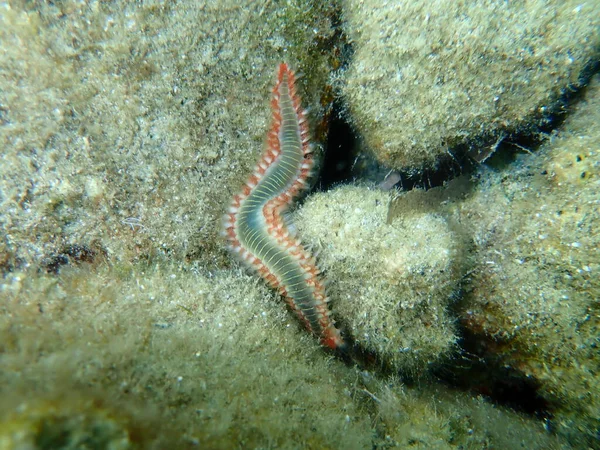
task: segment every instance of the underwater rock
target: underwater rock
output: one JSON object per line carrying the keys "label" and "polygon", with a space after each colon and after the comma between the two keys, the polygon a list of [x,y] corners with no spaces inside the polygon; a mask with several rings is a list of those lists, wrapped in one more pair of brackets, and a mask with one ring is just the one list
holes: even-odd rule
{"label": "underwater rock", "polygon": [[[56,274],[32,271],[5,278],[0,288],[0,407],[0,449],[30,449],[83,448],[79,445],[61,446],[56,443],[103,442],[95,448],[203,448],[218,449],[275,447],[294,449],[300,441],[306,449],[339,448],[360,450],[372,446],[371,422],[352,392],[362,389],[353,368],[331,359],[266,287],[252,277],[224,271],[201,275],[196,270],[167,263],[102,265],[89,271],[90,265],[66,266]],[[18,446],[31,441],[37,446]]]}
{"label": "underwater rock", "polygon": [[343,186],[328,192],[311,195],[294,218],[302,240],[318,254],[319,267],[326,272],[329,283],[328,293],[332,299],[334,317],[340,320],[341,325],[357,344],[378,356],[383,363],[409,375],[417,375],[447,358],[455,347],[456,337],[452,318],[448,314],[447,309],[461,276],[460,243],[442,215],[426,210],[406,208],[392,220],[388,216],[391,193],[355,186]]}
{"label": "underwater rock", "polygon": [[587,65],[597,57],[600,41],[600,10],[593,2],[557,1],[498,2],[489,0],[456,2],[451,0],[392,2],[345,0],[343,4],[345,31],[354,51],[349,68],[339,76],[342,90],[349,107],[347,116],[379,160],[388,166],[398,169],[434,166],[441,157],[449,157],[448,150],[459,145],[493,146],[509,135],[516,133],[532,133],[562,106],[559,98],[563,92],[581,86],[581,77]]}
{"label": "underwater rock", "polygon": [[301,0],[284,8],[274,2],[203,2],[185,1],[174,4],[130,4],[61,2],[5,4],[0,8],[0,37],[4,48],[0,56],[0,139],[3,159],[0,168],[0,233],[5,237],[0,244],[0,268],[17,271],[31,264],[43,263],[69,245],[97,246],[119,260],[151,258],[157,254],[224,264],[219,221],[232,191],[237,190],[262,149],[268,125],[270,90],[276,65],[283,60],[307,74],[300,82],[305,104],[310,107],[316,120],[324,113],[319,101],[331,68],[322,46],[332,36],[331,7],[323,2]]}
{"label": "underwater rock", "polygon": [[527,417],[486,401],[482,396],[467,396],[421,379],[419,389],[412,389],[402,385],[397,379],[381,381],[373,379],[366,380],[367,390],[374,397],[377,414],[386,430],[386,444],[393,448],[428,449],[485,449],[489,448],[508,449],[524,448],[542,450],[546,449],[567,450],[567,446],[563,444],[559,438],[548,433],[541,421],[531,417]]}
{"label": "underwater rock", "polygon": [[[152,429],[148,423],[133,423],[128,415],[121,410],[111,410],[104,407],[100,398],[88,397],[80,392],[72,393],[59,399],[43,400],[31,398],[7,407],[6,402],[0,417],[0,447],[4,450],[16,450],[29,449],[33,450],[76,449],[87,448],[94,449],[129,450],[145,448],[156,439],[156,428]],[[166,439],[162,445],[168,444]]]}
{"label": "underwater rock", "polygon": [[474,233],[475,265],[461,310],[461,323],[479,341],[477,354],[517,372],[538,387],[536,392],[554,416],[548,426],[577,446],[596,446],[600,424],[600,369],[598,299],[600,295],[600,158],[600,77],[595,75],[583,98],[559,130],[534,154],[522,155],[512,166],[510,174],[488,172],[470,199],[461,205],[459,214],[469,220]]}

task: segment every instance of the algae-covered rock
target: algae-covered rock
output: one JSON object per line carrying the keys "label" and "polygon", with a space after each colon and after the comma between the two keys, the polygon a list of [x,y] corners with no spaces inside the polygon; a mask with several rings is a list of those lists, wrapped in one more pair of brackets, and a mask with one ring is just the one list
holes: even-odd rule
{"label": "algae-covered rock", "polygon": [[197,268],[163,264],[129,264],[69,267],[56,274],[22,272],[3,279],[0,288],[0,424],[0,448],[10,450],[22,449],[41,450],[84,447],[129,449],[258,448],[307,449],[360,449],[391,446],[426,448],[560,448],[545,446],[553,440],[541,432],[541,424],[462,393],[451,393],[424,380],[414,387],[403,386],[397,377],[384,377],[332,359],[267,290],[260,282],[230,271],[199,275]]}
{"label": "algae-covered rock", "polygon": [[401,215],[390,221],[387,214],[392,194],[363,187],[345,186],[332,191],[311,196],[296,216],[299,232],[303,240],[319,254],[320,267],[325,271],[330,284],[328,291],[333,301],[334,316],[338,317],[356,343],[377,354],[396,369],[414,375],[449,356],[455,345],[456,338],[452,319],[446,311],[461,274],[460,243],[442,215],[431,212],[406,208]]}
{"label": "algae-covered rock", "polygon": [[372,441],[370,421],[352,392],[359,388],[354,371],[339,361],[331,361],[313,337],[306,333],[281,302],[273,300],[266,288],[252,278],[228,272],[199,275],[197,271],[166,263],[159,265],[107,265],[66,268],[55,274],[15,273],[1,281],[0,302],[0,443],[35,442],[35,446],[2,445],[2,449],[29,449],[84,448],[76,445],[60,447],[59,442],[110,442],[115,444],[93,448],[208,448],[212,449],[251,448],[297,448],[300,441],[303,448],[369,448]]}
{"label": "algae-covered rock", "polygon": [[330,6],[318,1],[302,0],[289,2],[283,7],[275,2],[229,1],[215,2],[61,2],[4,2],[0,7],[0,144],[3,153],[0,168],[0,231],[2,235],[0,269],[22,268],[29,264],[42,264],[45,259],[66,258],[67,248],[76,245],[122,260],[150,257],[157,253],[215,262],[221,248],[216,242],[223,210],[232,192],[237,190],[260,153],[268,125],[270,92],[276,66],[283,59],[306,74],[300,85],[305,107],[311,106],[315,119],[322,115],[319,98],[328,74],[327,56],[320,45],[331,37]]}
{"label": "algae-covered rock", "polygon": [[101,398],[89,398],[76,396],[71,394],[52,401],[29,398],[28,402],[15,400],[9,407],[4,399],[4,410],[0,419],[0,447],[4,450],[46,450],[57,449],[72,450],[85,448],[96,449],[125,450],[152,448],[153,441],[156,437],[156,431],[151,428],[153,424],[131,423],[129,417],[122,411],[104,409]]}
{"label": "algae-covered rock", "polygon": [[556,102],[563,91],[579,86],[582,73],[587,64],[597,58],[600,45],[600,10],[594,2],[546,0],[506,2],[473,0],[460,2],[451,0],[392,2],[345,0],[343,6],[346,33],[354,49],[350,67],[342,76],[343,93],[349,107],[349,118],[380,161],[395,168],[431,166],[451,148],[461,144],[484,143],[491,146],[514,132],[532,132],[560,105]]}
{"label": "algae-covered rock", "polygon": [[516,448],[565,450],[570,448],[559,439],[547,432],[541,422],[487,402],[483,397],[471,397],[456,393],[433,384],[422,381],[419,389],[409,389],[394,379],[382,381],[373,379],[364,381],[386,434],[386,443],[392,448],[431,449],[482,449],[493,448],[512,449]]}
{"label": "algae-covered rock", "polygon": [[595,76],[582,101],[556,134],[536,154],[523,156],[512,168],[512,173],[489,173],[471,198],[461,206],[461,216],[470,218],[476,245],[476,264],[462,313],[462,324],[479,339],[487,357],[519,372],[538,386],[537,395],[543,398],[555,417],[549,425],[578,447],[597,445],[600,426],[600,354],[598,350],[600,323],[599,307],[600,289],[600,150],[600,78]]}

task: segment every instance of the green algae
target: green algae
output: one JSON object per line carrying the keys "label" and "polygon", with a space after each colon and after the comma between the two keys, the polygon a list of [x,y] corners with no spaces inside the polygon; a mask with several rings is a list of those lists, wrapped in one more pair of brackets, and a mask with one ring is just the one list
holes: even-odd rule
{"label": "green algae", "polygon": [[600,395],[597,369],[600,363],[597,350],[599,325],[597,300],[600,295],[597,273],[600,268],[598,249],[600,245],[598,184],[600,180],[600,133],[597,126],[600,108],[600,79],[595,76],[584,98],[558,132],[534,154],[521,157],[510,175],[485,172],[485,180],[471,198],[455,211],[463,217],[469,216],[474,234],[476,265],[462,312],[462,321],[483,341],[495,342],[488,355],[539,384],[538,394],[550,404],[556,418],[555,426],[560,434],[569,437],[573,445],[593,445],[600,422]]}
{"label": "green algae", "polygon": [[457,2],[444,0],[389,3],[349,0],[343,2],[345,29],[354,51],[348,70],[340,76],[341,89],[348,106],[347,115],[376,157],[389,167],[417,169],[434,166],[443,158],[451,159],[455,147],[472,146],[475,152],[482,151],[483,145],[492,145],[513,133],[535,134],[538,126],[546,124],[550,114],[561,109],[560,95],[581,85],[587,66],[598,58],[600,13],[593,4],[576,1],[518,1],[514,2],[476,1]]}
{"label": "green algae", "polygon": [[314,42],[329,32],[331,8],[317,2],[299,0],[282,9],[272,2],[158,3],[127,4],[62,2],[54,4],[5,4],[0,15],[0,35],[5,51],[0,55],[1,111],[0,141],[3,147],[3,163],[0,169],[0,227],[6,238],[2,240],[3,266],[16,269],[34,263],[71,245],[90,245],[94,241],[115,259],[151,258],[157,254],[203,261],[214,266],[223,264],[224,257],[219,236],[220,218],[232,192],[237,190],[262,148],[270,114],[270,90],[276,66],[282,60],[311,72],[302,82],[304,103],[312,107],[315,120],[322,114],[319,99],[328,74],[328,56],[313,51],[309,59],[303,47],[314,49]]}
{"label": "green algae", "polygon": [[379,355],[383,361],[406,374],[418,375],[449,357],[455,345],[456,337],[453,322],[447,310],[461,277],[460,241],[440,214],[412,209],[410,205],[392,221],[387,215],[392,197],[390,193],[364,187],[345,186],[331,191],[311,196],[295,216],[299,232],[308,245],[320,254],[320,267],[325,270],[331,283],[329,289],[333,302],[334,316],[340,320],[357,344]]}
{"label": "green algae", "polygon": [[[132,266],[124,277],[106,264],[91,270],[88,266],[65,268],[57,275],[14,274],[3,281],[1,306],[2,370],[0,383],[3,401],[0,436],[13,435],[14,429],[27,436],[36,436],[39,421],[48,422],[59,416],[72,423],[72,434],[84,433],[88,422],[108,411],[119,410],[124,402],[132,406],[123,415],[109,413],[118,422],[123,421],[122,432],[132,434],[138,427],[146,435],[144,448],[165,448],[165,443],[178,436],[170,445],[185,449],[195,443],[209,448],[258,447],[270,442],[280,448],[293,448],[296,442],[314,442],[308,448],[363,448],[370,443],[370,424],[349,393],[357,389],[353,371],[339,362],[328,361],[321,349],[284,309],[252,278],[229,272],[199,275],[188,269],[171,265]],[[8,399],[9,392],[26,394]],[[32,404],[31,409],[22,410],[21,404]],[[79,425],[75,417],[86,417]],[[102,396],[102,405],[93,401]]]}

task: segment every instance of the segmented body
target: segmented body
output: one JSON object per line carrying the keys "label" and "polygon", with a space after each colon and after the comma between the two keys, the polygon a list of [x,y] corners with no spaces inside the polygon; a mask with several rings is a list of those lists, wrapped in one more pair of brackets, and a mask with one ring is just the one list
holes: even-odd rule
{"label": "segmented body", "polygon": [[278,290],[309,330],[321,339],[322,344],[334,349],[343,345],[343,340],[330,317],[324,285],[314,259],[303,247],[299,240],[292,236],[285,225],[282,215],[300,191],[304,189],[313,164],[306,116],[295,89],[295,73],[283,62],[278,68],[271,104],[273,112],[272,126],[268,134],[266,149],[251,175],[239,194],[235,195],[224,219],[225,232],[232,250],[259,273],[272,287]]}

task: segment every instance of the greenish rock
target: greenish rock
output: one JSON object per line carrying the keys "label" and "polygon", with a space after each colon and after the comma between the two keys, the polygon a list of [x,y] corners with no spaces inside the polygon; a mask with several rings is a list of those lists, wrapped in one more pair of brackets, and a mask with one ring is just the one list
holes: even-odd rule
{"label": "greenish rock", "polygon": [[466,396],[422,380],[419,389],[412,389],[402,385],[397,379],[375,380],[364,376],[367,392],[373,397],[376,410],[386,431],[386,442],[391,448],[432,449],[445,450],[498,448],[511,449],[516,448],[566,450],[572,448],[564,443],[561,439],[547,432],[542,422],[520,415],[488,402],[481,396]]}
{"label": "greenish rock", "polygon": [[343,448],[360,450],[372,446],[371,421],[353,392],[363,388],[353,369],[328,358],[317,342],[255,278],[228,271],[199,274],[197,269],[165,263],[130,265],[128,272],[108,264],[63,268],[58,274],[14,273],[2,281],[0,296],[0,426],[0,446],[4,449],[31,449],[82,448],[81,442],[103,442],[98,448],[130,449],[199,448],[219,449],[276,447],[292,450],[300,441],[306,449]]}
{"label": "greenish rock", "polygon": [[[343,4],[344,29],[354,51],[349,68],[340,74],[341,89],[348,106],[347,116],[368,147],[382,163],[397,169],[419,169],[425,166],[435,166],[441,157],[450,158],[449,148],[472,145],[485,155],[507,136],[516,133],[534,134],[551,112],[559,110],[561,93],[581,86],[580,78],[587,65],[597,59],[600,46],[600,10],[595,3],[572,0],[498,2],[494,0],[457,2],[451,0],[392,2],[345,0]],[[483,143],[491,149],[481,149]]]}
{"label": "greenish rock", "polygon": [[474,267],[461,311],[461,323],[483,343],[488,358],[516,371],[538,386],[536,394],[545,400],[554,416],[550,426],[577,448],[595,447],[600,427],[600,371],[598,299],[600,295],[600,194],[600,77],[596,75],[585,92],[585,96],[559,130],[534,155],[524,154],[510,169],[510,173],[486,171],[478,188],[464,203],[454,209],[458,220],[469,223],[474,239]]}
{"label": "greenish rock", "polygon": [[407,197],[402,211],[393,220],[388,214],[392,194],[367,187],[344,186],[328,192],[312,195],[294,217],[301,237],[319,256],[319,267],[326,272],[334,313],[355,343],[376,354],[396,371],[415,376],[445,360],[455,350],[456,338],[453,322],[447,310],[462,274],[461,248],[459,239],[451,230],[443,216],[435,212],[414,209]]}
{"label": "greenish rock", "polygon": [[3,150],[0,171],[0,269],[20,269],[30,264],[43,265],[46,259],[61,258],[74,244],[118,260],[151,259],[158,254],[203,261],[214,266],[225,263],[219,237],[221,215],[233,192],[239,188],[261,152],[271,117],[270,93],[277,64],[283,60],[307,74],[299,84],[306,108],[310,106],[317,121],[323,113],[319,100],[329,74],[328,54],[321,45],[331,37],[331,7],[318,1],[296,0],[281,6],[273,2],[231,1],[211,2],[153,2],[131,3],[63,1],[46,3],[12,2],[0,6],[0,142]]}

